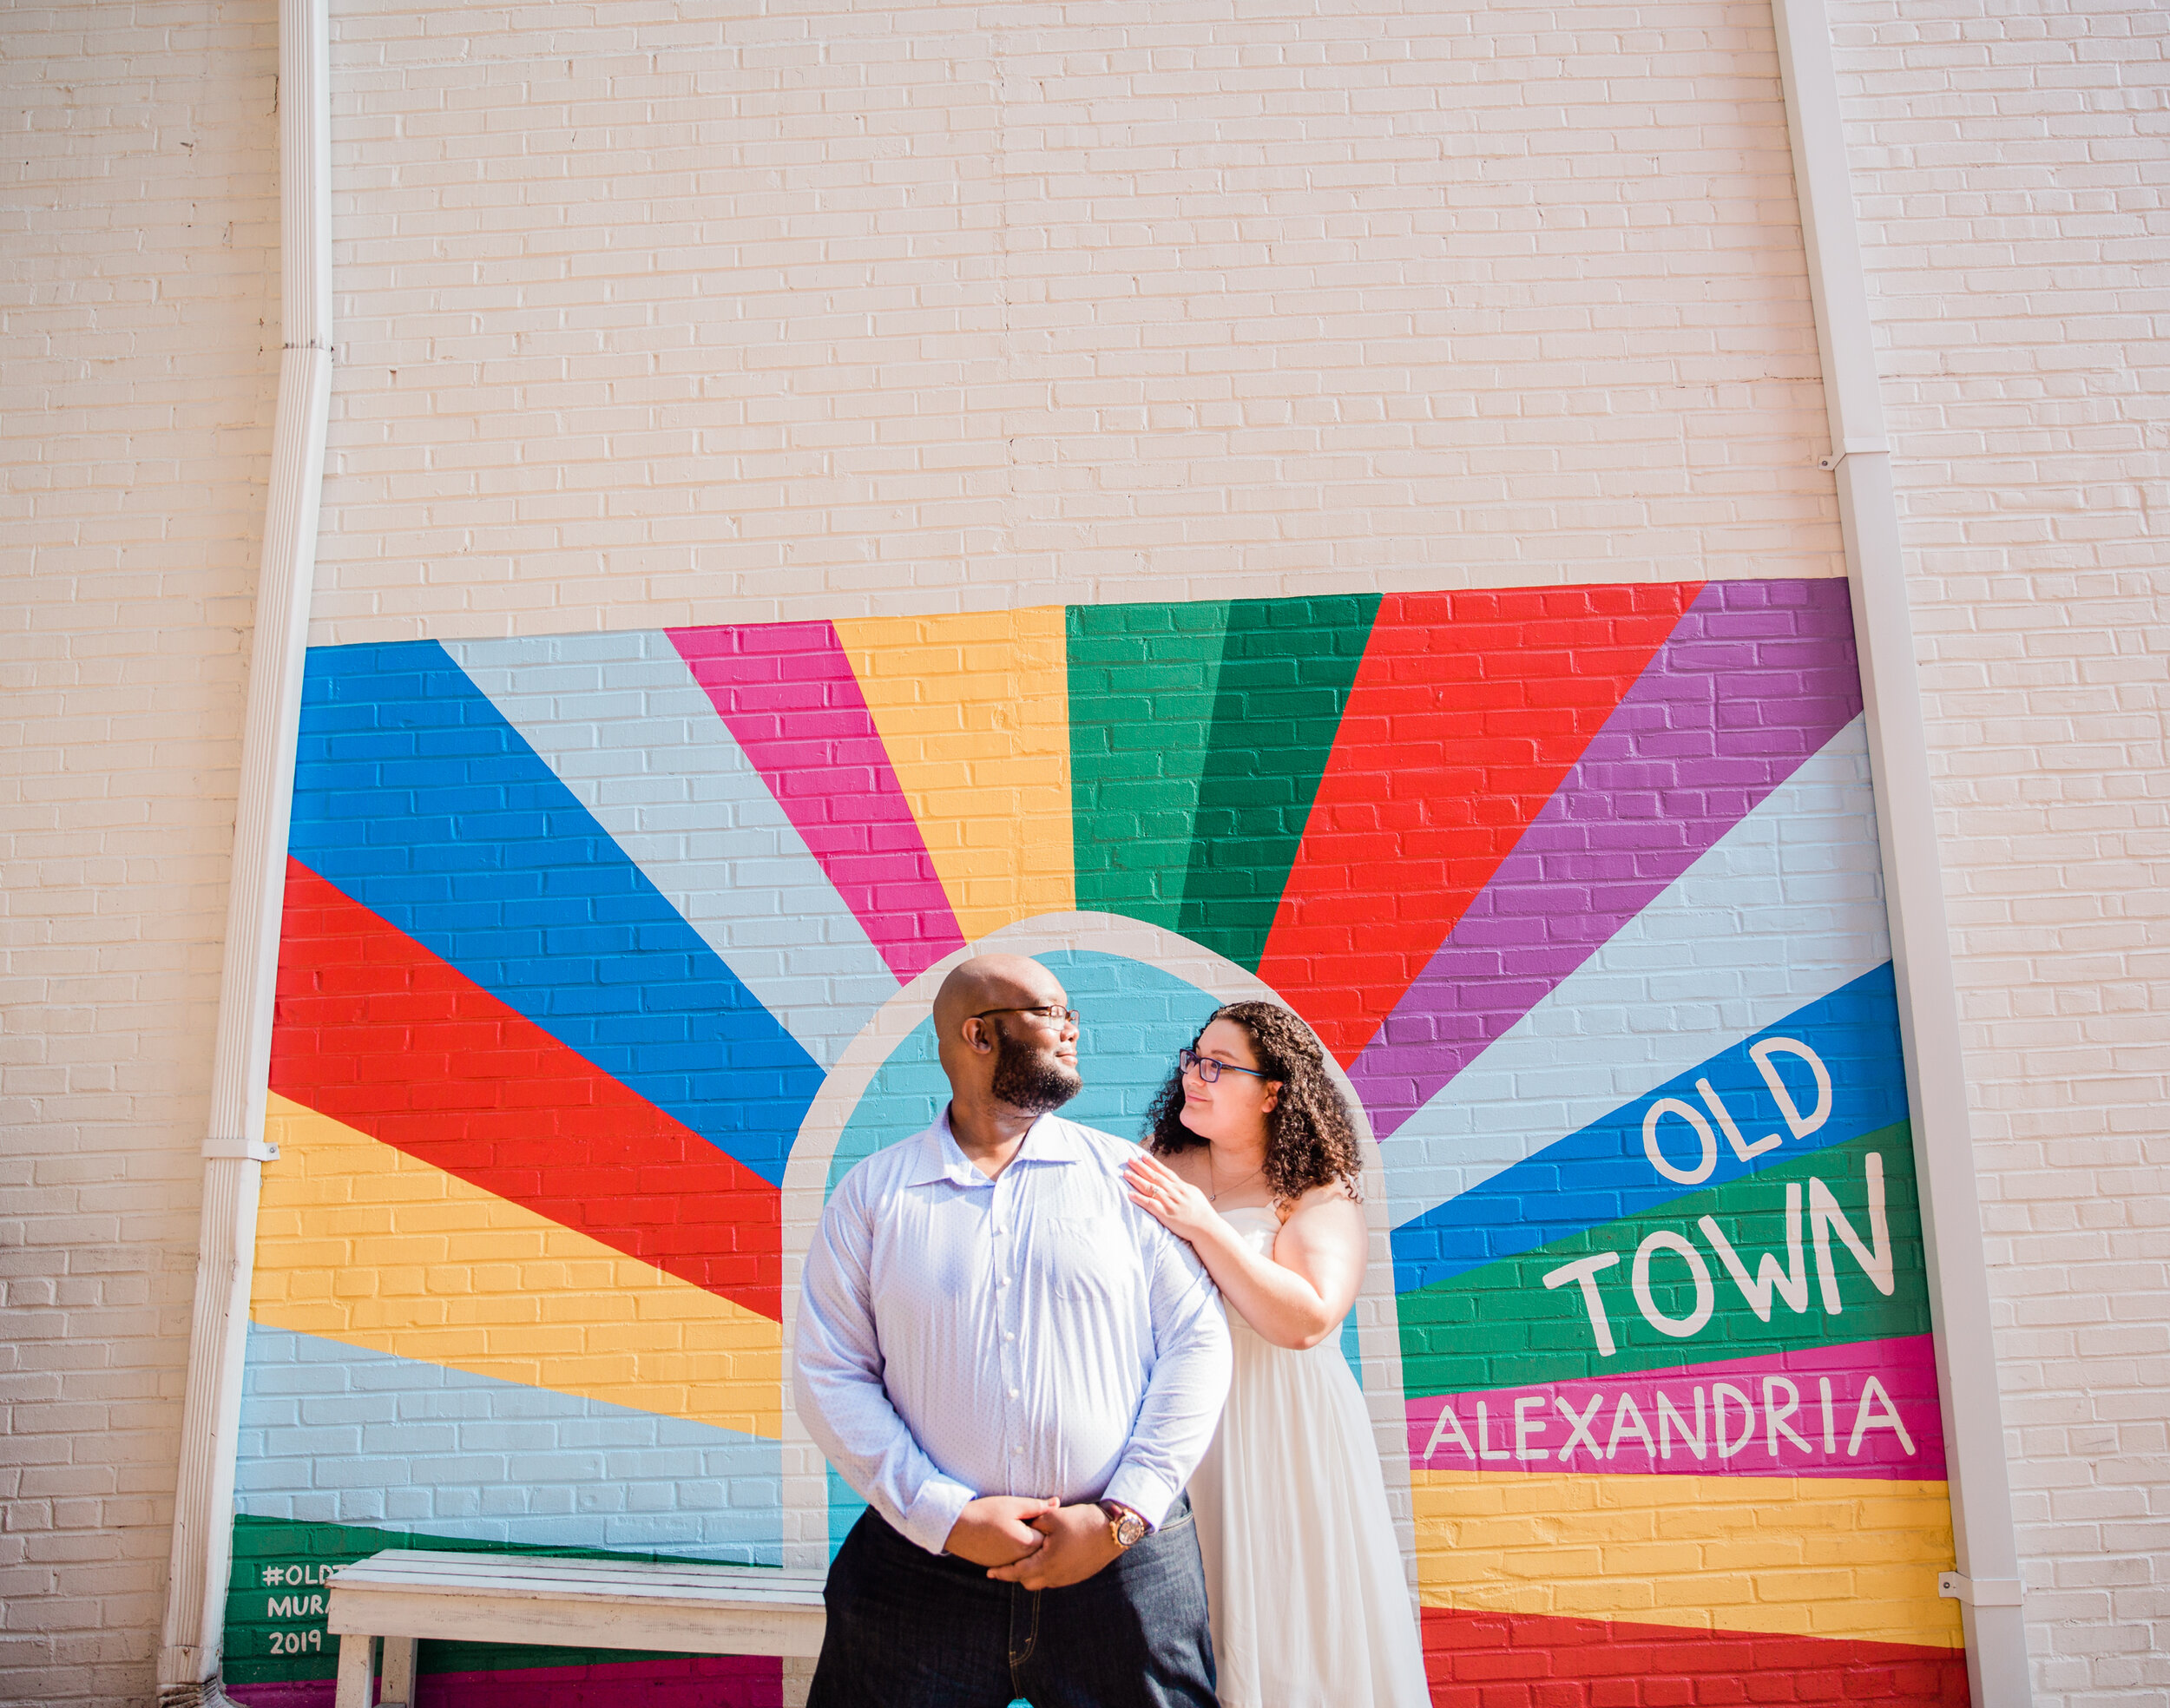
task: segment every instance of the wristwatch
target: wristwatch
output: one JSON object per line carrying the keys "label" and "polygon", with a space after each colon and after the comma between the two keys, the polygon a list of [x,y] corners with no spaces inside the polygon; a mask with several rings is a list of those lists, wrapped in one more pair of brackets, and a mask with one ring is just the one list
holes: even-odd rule
{"label": "wristwatch", "polygon": [[1098,1503],[1109,1520],[1109,1535],[1118,1549],[1126,1551],[1145,1537],[1151,1528],[1140,1514],[1119,1502],[1104,1500]]}

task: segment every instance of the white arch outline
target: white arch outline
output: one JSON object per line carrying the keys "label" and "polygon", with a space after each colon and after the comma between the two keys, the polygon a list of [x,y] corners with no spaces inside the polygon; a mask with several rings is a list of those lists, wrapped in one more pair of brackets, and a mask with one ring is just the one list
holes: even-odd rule
{"label": "white arch outline", "polygon": [[[970,956],[995,951],[1030,956],[1062,951],[1100,952],[1140,961],[1181,978],[1223,1002],[1259,997],[1293,1007],[1257,976],[1186,936],[1129,918],[1096,911],[1045,914],[1014,923],[944,957],[903,987],[846,1047],[803,1120],[788,1161],[781,1191],[783,1330],[785,1351],[781,1495],[785,1567],[821,1572],[829,1561],[827,1468],[792,1404],[790,1362],[805,1257],[825,1204],[829,1168],[851,1116],[880,1067],[930,1011],[934,995],[949,970]],[[1379,1147],[1344,1071],[1329,1054],[1326,1066],[1355,1113],[1367,1160],[1362,1183],[1370,1242],[1366,1272],[1355,1307],[1366,1403],[1386,1479],[1388,1500],[1413,1606],[1417,1594],[1413,1519],[1389,1205]]]}

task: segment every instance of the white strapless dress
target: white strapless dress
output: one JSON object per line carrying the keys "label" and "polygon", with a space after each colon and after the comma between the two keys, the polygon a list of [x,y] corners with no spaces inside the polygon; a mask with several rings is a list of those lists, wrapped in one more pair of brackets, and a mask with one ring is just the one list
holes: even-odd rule
{"label": "white strapless dress", "polygon": [[[1272,1346],[1227,1309],[1234,1357],[1232,1386],[1216,1435],[1189,1486],[1204,1562],[1221,1708],[1427,1708],[1430,1698],[1411,1603],[1386,1499],[1380,1460],[1360,1389],[1341,1352],[1338,1334],[1304,1351]],[[1279,1221],[1270,1208],[1224,1212],[1233,1228],[1264,1256],[1270,1254]]]}

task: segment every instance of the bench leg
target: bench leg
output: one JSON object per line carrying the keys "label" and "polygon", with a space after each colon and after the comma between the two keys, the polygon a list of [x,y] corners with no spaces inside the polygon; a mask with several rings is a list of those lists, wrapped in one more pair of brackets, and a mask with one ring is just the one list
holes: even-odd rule
{"label": "bench leg", "polygon": [[336,1679],[335,1708],[370,1708],[374,1637],[355,1633],[340,1634]]}
{"label": "bench leg", "polygon": [[417,1639],[389,1637],[384,1639],[378,1708],[411,1708],[414,1694]]}

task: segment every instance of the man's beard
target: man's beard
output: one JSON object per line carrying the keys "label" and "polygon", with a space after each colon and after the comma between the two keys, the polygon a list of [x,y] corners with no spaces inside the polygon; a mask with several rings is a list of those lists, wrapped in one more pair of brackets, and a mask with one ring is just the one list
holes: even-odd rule
{"label": "man's beard", "polygon": [[1049,1048],[1035,1048],[1016,1042],[998,1026],[996,1031],[996,1061],[990,1087],[992,1097],[1024,1113],[1036,1115],[1049,1113],[1072,1100],[1082,1088],[1082,1077],[1061,1061]]}

